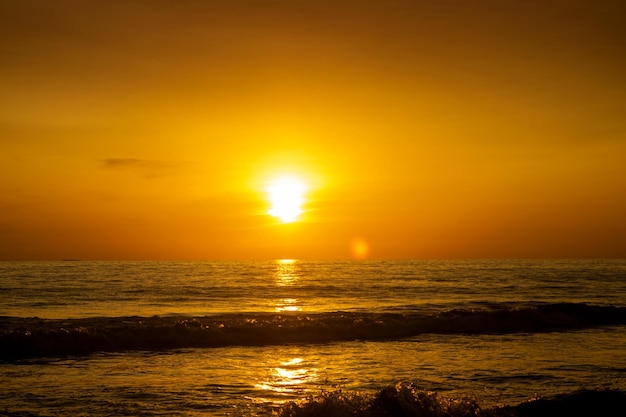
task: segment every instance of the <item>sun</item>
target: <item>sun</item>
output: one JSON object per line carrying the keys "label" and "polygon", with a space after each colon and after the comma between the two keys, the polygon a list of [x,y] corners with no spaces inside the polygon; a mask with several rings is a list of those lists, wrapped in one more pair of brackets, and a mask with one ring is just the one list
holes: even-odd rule
{"label": "sun", "polygon": [[308,188],[306,184],[298,177],[290,175],[285,175],[272,179],[266,189],[270,205],[268,213],[285,223],[290,223],[296,221],[303,211],[302,207],[305,201],[305,194]]}

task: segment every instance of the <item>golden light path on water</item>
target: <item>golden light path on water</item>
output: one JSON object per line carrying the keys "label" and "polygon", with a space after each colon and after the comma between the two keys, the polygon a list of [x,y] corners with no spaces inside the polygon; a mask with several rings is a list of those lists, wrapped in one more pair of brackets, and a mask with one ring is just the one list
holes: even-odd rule
{"label": "golden light path on water", "polygon": [[306,385],[317,384],[319,379],[318,370],[313,363],[306,363],[302,357],[291,357],[293,358],[276,359],[269,368],[268,373],[263,380],[255,384],[255,388],[265,391],[268,397],[271,397],[275,401],[282,398],[286,401],[307,390]]}
{"label": "golden light path on water", "polygon": [[[297,260],[291,259],[282,259],[277,261],[276,278],[276,285],[282,287],[287,287],[295,285],[299,279],[296,268]],[[301,311],[301,307],[297,298],[287,297],[277,300],[275,303],[275,312],[290,312]]]}
{"label": "golden light path on water", "polygon": [[[264,379],[255,384],[255,388],[265,391],[275,401],[276,397],[282,398],[286,401],[296,394],[306,391],[306,386],[317,383],[319,379],[318,370],[314,363],[306,361],[300,356],[283,358],[273,358],[268,361],[268,373]],[[281,259],[276,262],[276,285],[282,287],[290,287],[296,285],[299,279],[297,271],[297,259]],[[280,298],[274,302],[276,312],[293,312],[302,310],[298,298]]]}

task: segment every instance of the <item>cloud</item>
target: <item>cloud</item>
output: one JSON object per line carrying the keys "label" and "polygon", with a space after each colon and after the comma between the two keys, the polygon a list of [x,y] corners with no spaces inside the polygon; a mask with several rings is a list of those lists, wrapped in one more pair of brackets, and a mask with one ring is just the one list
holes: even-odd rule
{"label": "cloud", "polygon": [[103,159],[104,168],[118,168],[131,167],[151,165],[154,162],[145,160],[130,158],[109,158],[104,160]]}
{"label": "cloud", "polygon": [[139,174],[145,178],[149,179],[171,175],[179,168],[177,164],[171,162],[130,158],[108,158],[101,161],[101,168],[109,170],[122,170],[131,171]]}

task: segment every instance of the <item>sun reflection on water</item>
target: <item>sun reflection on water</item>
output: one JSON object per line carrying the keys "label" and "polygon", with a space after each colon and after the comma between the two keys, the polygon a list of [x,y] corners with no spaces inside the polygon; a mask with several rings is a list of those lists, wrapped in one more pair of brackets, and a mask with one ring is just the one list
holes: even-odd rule
{"label": "sun reflection on water", "polygon": [[300,357],[294,357],[288,360],[280,360],[277,365],[270,368],[270,373],[266,380],[255,384],[255,388],[265,391],[268,396],[273,397],[279,397],[287,399],[300,395],[311,388],[311,385],[318,383],[318,369],[308,364]]}
{"label": "sun reflection on water", "polygon": [[[316,363],[305,360],[296,354],[292,356],[272,358],[268,363],[267,375],[254,385],[256,389],[262,390],[269,401],[274,402],[281,402],[296,398],[316,387],[319,379]],[[280,288],[281,297],[271,301],[275,311],[281,313],[302,311],[302,303],[296,296],[300,278],[298,261],[293,259],[276,260],[275,285]]]}
{"label": "sun reflection on water", "polygon": [[[282,259],[277,261],[277,265],[275,277],[277,286],[282,287],[290,287],[296,285],[300,277],[299,278],[297,267],[297,260],[293,259]],[[299,300],[291,296],[288,296],[283,298],[273,301],[275,312],[294,312],[302,310]]]}
{"label": "sun reflection on water", "polygon": [[297,271],[297,260],[293,259],[282,259],[277,261],[276,278],[276,284],[279,286],[288,286],[296,284],[299,278]]}
{"label": "sun reflection on water", "polygon": [[285,298],[276,302],[275,311],[278,312],[290,312],[301,311],[301,307],[298,304],[298,300],[294,298]]}

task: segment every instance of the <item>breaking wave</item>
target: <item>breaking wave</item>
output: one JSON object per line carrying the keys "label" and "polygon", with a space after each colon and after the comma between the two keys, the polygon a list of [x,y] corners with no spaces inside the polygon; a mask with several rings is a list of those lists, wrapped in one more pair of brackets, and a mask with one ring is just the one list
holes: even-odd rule
{"label": "breaking wave", "polygon": [[573,330],[601,326],[626,324],[626,307],[596,306],[580,303],[554,303],[533,305],[499,305],[484,309],[456,309],[427,314],[418,312],[392,313],[342,312],[307,314],[303,313],[274,314],[270,313],[243,313],[196,317],[178,316],[84,318],[80,319],[52,319],[0,317],[0,360],[13,360],[22,358],[88,354],[101,351],[154,350],[199,347],[252,346],[297,343],[321,343],[352,340],[400,339],[423,334],[496,334],[526,332],[530,333]]}
{"label": "breaking wave", "polygon": [[277,413],[278,417],[348,416],[359,417],[519,417],[590,416],[621,417],[626,407],[626,392],[613,390],[583,390],[548,398],[535,398],[514,406],[495,406],[484,408],[472,397],[452,398],[441,396],[436,393],[419,390],[409,384],[399,384],[386,387],[374,394],[364,394],[345,392],[338,390],[324,393],[296,402],[290,402],[280,408]]}

